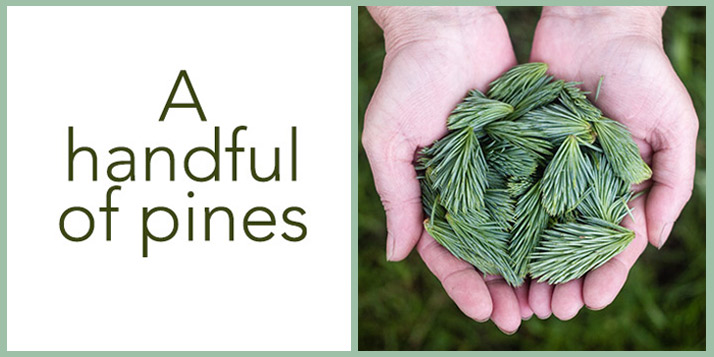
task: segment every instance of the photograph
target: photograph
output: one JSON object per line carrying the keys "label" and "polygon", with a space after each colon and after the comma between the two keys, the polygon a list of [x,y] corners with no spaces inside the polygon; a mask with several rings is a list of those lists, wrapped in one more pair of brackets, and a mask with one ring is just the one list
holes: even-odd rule
{"label": "photograph", "polygon": [[614,7],[538,6],[375,7],[358,8],[358,347],[360,351],[443,350],[706,350],[706,317],[706,11],[705,7],[618,6]]}

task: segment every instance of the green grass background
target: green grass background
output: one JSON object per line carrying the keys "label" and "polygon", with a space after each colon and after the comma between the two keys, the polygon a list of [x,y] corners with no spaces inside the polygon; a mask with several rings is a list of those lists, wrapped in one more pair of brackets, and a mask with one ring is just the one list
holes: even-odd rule
{"label": "green grass background", "polygon": [[[361,146],[359,150],[359,209],[358,213],[359,245],[359,350],[662,350],[705,350],[705,174],[705,7],[670,7],[663,19],[663,34],[666,52],[693,99],[700,121],[700,129],[697,145],[697,168],[693,196],[674,227],[672,235],[661,251],[649,246],[631,271],[623,290],[610,306],[600,311],[582,310],[573,320],[562,322],[553,317],[543,322],[536,317],[524,322],[516,335],[506,336],[491,323],[477,323],[466,318],[448,297],[437,280],[428,270],[414,251],[403,263],[388,263],[385,258],[385,216],[374,186],[368,161]],[[364,112],[380,77],[384,52],[382,33],[362,6],[359,11],[359,128],[361,133]],[[519,63],[527,62],[534,30],[541,11],[541,7],[498,7],[508,26]]]}

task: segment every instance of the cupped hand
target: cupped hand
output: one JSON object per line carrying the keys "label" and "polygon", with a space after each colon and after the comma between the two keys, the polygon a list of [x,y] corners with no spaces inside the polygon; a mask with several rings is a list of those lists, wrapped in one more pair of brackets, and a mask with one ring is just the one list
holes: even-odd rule
{"label": "cupped hand", "polygon": [[485,277],[469,264],[453,256],[424,231],[420,188],[414,165],[417,150],[446,135],[446,117],[470,89],[486,90],[490,82],[516,63],[506,26],[494,7],[418,8],[391,8],[375,7],[368,10],[384,31],[386,52],[382,76],[366,111],[362,140],[387,217],[387,259],[394,262],[404,259],[415,246],[425,263],[441,282],[448,295],[467,316],[480,322],[490,318],[503,332],[510,333],[517,331],[522,318],[529,318],[533,313],[527,305],[527,288],[512,289],[499,277]]}
{"label": "cupped hand", "polygon": [[663,49],[661,35],[661,19],[664,9],[651,7],[643,8],[626,7],[608,8],[565,7],[561,8],[545,8],[536,30],[530,60],[549,64],[549,73],[558,78],[583,82],[582,87],[593,92],[589,97],[593,101],[599,78],[604,75],[599,96],[595,104],[609,117],[626,125],[639,147],[642,157],[653,169],[652,179],[635,189],[648,189],[646,193],[632,202],[634,220],[626,217],[622,224],[635,231],[636,238],[623,252],[601,267],[589,273],[583,278],[553,287],[543,283],[532,283],[529,292],[529,305],[538,317],[545,318],[552,313],[561,320],[572,319],[584,305],[591,309],[602,309],[612,302],[623,286],[630,269],[647,245],[647,240],[658,249],[664,244],[676,219],[691,195],[695,166],[695,146],[698,124],[696,113],[686,89],[678,78]]}

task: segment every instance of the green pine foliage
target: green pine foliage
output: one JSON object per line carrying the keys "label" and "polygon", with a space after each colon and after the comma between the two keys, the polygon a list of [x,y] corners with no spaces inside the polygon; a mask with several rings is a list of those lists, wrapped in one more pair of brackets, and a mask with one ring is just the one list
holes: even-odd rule
{"label": "green pine foliage", "polygon": [[507,189],[494,189],[490,188],[485,191],[484,200],[486,210],[494,223],[495,223],[506,232],[511,230],[515,216],[515,201],[509,193]]}
{"label": "green pine foliage", "polygon": [[568,136],[575,136],[582,142],[593,143],[595,140],[595,134],[591,123],[584,117],[574,112],[566,106],[554,103],[529,112],[523,116],[520,120],[529,123],[531,127],[541,131],[543,137],[547,138],[554,143],[559,144],[563,142]]}
{"label": "green pine foliage", "polygon": [[542,195],[542,204],[548,213],[552,216],[558,216],[573,209],[578,205],[582,195],[587,188],[591,177],[589,161],[583,155],[576,137],[571,135],[566,138],[558,150],[550,163],[546,166],[542,181],[541,193]]}
{"label": "green pine foliage", "polygon": [[493,142],[487,149],[486,159],[489,166],[495,172],[507,173],[511,176],[520,177],[528,177],[534,174],[538,168],[538,157],[530,152],[525,150],[520,147],[504,142]]}
{"label": "green pine foliage", "polygon": [[443,141],[444,145],[439,145],[436,149],[432,160],[435,164],[432,174],[434,187],[439,190],[442,204],[451,212],[462,212],[472,207],[479,208],[483,206],[483,195],[487,185],[487,179],[486,175],[488,168],[476,134],[473,130],[467,127],[451,133],[448,141]]}
{"label": "green pine foliage", "polygon": [[525,193],[529,190],[534,183],[534,179],[532,176],[524,177],[518,177],[512,176],[506,184],[509,194],[513,197],[518,197]]}
{"label": "green pine foliage", "polygon": [[509,263],[509,258],[507,248],[509,238],[509,234],[505,231],[501,229],[497,223],[490,221],[481,219],[481,215],[472,211],[464,214],[456,215],[451,215],[447,214],[446,219],[458,238],[467,245],[471,251],[485,262],[492,265],[496,268],[492,270],[482,270],[483,273],[503,276],[505,280],[514,285],[519,285],[523,282],[516,277]]}
{"label": "green pine foliage", "polygon": [[540,130],[534,129],[527,123],[523,121],[497,121],[486,126],[485,130],[488,136],[497,141],[503,143],[518,147],[539,158],[547,157],[551,155],[552,143],[545,139]]}
{"label": "green pine foliage", "polygon": [[525,194],[520,197],[517,203],[516,210],[517,221],[510,240],[509,247],[509,252],[511,257],[514,270],[518,276],[522,278],[526,276],[528,272],[527,268],[532,252],[538,243],[543,232],[547,228],[550,217],[542,204],[540,199],[541,191],[541,181],[532,186]]}
{"label": "green pine foliage", "polygon": [[528,63],[513,67],[500,77],[491,83],[488,93],[489,98],[507,103],[518,103],[526,93],[542,84],[546,74],[548,67],[545,63],[535,63]]}
{"label": "green pine foliage", "polygon": [[[479,240],[471,240],[468,236],[466,240],[457,234],[449,223],[445,218],[438,219],[429,219],[425,220],[424,225],[427,232],[439,243],[454,255],[471,264],[485,274],[499,274],[498,261],[493,261],[483,257],[478,253],[484,249],[480,248]],[[496,249],[491,248],[497,254],[501,251],[496,243]],[[499,238],[504,240],[504,237]]]}
{"label": "green pine foliage", "polygon": [[487,95],[472,89],[447,119],[448,134],[420,152],[416,165],[421,185],[426,231],[455,256],[468,262],[485,274],[499,274],[512,286],[519,286],[527,277],[555,284],[578,278],[606,262],[625,248],[634,238],[634,232],[618,225],[631,212],[628,203],[633,197],[629,184],[647,180],[651,175],[627,129],[619,123],[602,116],[602,112],[589,101],[577,82],[555,80],[546,74],[548,67],[543,63],[529,63],[514,67],[492,83]]}
{"label": "green pine foliage", "polygon": [[487,185],[489,188],[502,189],[507,188],[507,178],[495,170],[488,170],[487,175]]}
{"label": "green pine foliage", "polygon": [[591,185],[589,190],[577,208],[578,211],[582,216],[598,218],[610,222],[620,222],[630,213],[630,209],[627,204],[633,196],[633,193],[629,191],[629,186],[626,182],[615,176],[610,164],[602,154],[592,153],[590,156],[593,176]]}
{"label": "green pine foliage", "polygon": [[612,166],[613,170],[620,178],[629,183],[639,183],[651,178],[652,172],[648,165],[644,162],[639,154],[639,149],[625,126],[609,118],[601,117],[600,119],[593,122],[595,132],[597,133],[598,140]]}
{"label": "green pine foliage", "polygon": [[529,266],[530,275],[540,282],[546,281],[552,284],[563,283],[580,277],[589,271],[600,266],[625,249],[634,238],[634,232],[618,225],[598,218],[585,217],[578,221],[565,223],[558,223],[543,232],[540,242],[531,256],[531,262]]}
{"label": "green pine foliage", "polygon": [[457,106],[447,120],[447,129],[454,130],[469,127],[475,131],[479,131],[487,124],[505,117],[513,112],[513,106],[496,100],[485,98],[483,94],[476,90],[471,90],[465,100]]}
{"label": "green pine foliage", "polygon": [[568,108],[569,112],[575,114],[580,118],[589,121],[597,120],[603,113],[597,108],[587,99],[586,95],[589,92],[582,91],[578,86],[581,82],[566,82],[563,89],[558,99],[559,103]]}
{"label": "green pine foliage", "polygon": [[558,97],[564,87],[564,83],[562,80],[552,81],[552,77],[543,77],[534,87],[523,95],[522,97],[518,98],[518,102],[514,106],[514,111],[509,115],[508,119],[516,119],[536,108],[540,107],[551,102]]}

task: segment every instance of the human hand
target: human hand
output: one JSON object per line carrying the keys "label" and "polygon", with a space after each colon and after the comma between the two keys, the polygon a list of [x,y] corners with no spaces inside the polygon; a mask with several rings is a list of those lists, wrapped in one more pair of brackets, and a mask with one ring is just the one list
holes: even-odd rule
{"label": "human hand", "polygon": [[649,191],[632,202],[634,221],[626,217],[622,224],[635,232],[636,238],[623,252],[602,266],[580,279],[556,286],[532,282],[529,292],[529,305],[538,317],[545,318],[552,313],[561,320],[567,320],[575,316],[584,305],[593,310],[602,309],[612,302],[624,284],[629,270],[647,245],[647,241],[659,249],[665,242],[675,221],[691,195],[695,166],[695,144],[698,127],[698,120],[690,97],[672,67],[663,49],[661,35],[661,18],[665,8],[653,7],[593,7],[545,7],[536,30],[530,60],[549,64],[549,73],[558,78],[583,82],[583,88],[592,92],[589,97],[593,101],[600,75],[604,76],[599,97],[595,103],[607,116],[626,125],[639,147],[642,157],[653,169],[652,179],[637,187],[638,191],[649,187]]}
{"label": "human hand", "polygon": [[449,296],[466,315],[477,321],[484,321],[490,318],[503,332],[512,333],[520,326],[521,318],[529,318],[533,313],[527,305],[527,288],[512,289],[499,277],[483,277],[473,266],[453,256],[424,231],[420,188],[413,163],[418,150],[446,134],[446,117],[473,87],[485,92],[489,83],[516,63],[506,26],[494,7],[416,8],[395,8],[373,7],[368,9],[385,34],[386,55],[381,79],[367,109],[362,140],[387,217],[387,259],[394,262],[404,259],[415,246],[425,263],[441,282]]}

